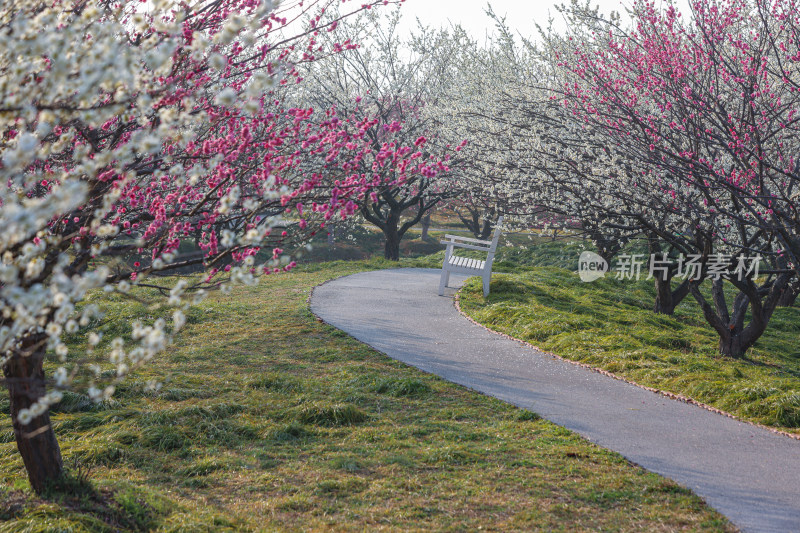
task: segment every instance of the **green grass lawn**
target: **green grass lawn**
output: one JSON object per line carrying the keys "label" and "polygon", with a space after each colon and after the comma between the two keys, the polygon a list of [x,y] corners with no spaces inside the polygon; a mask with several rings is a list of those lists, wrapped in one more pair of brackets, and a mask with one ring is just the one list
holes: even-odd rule
{"label": "green grass lawn", "polygon": [[679,305],[674,316],[656,315],[651,310],[655,296],[652,283],[604,279],[591,283],[582,283],[575,272],[559,268],[516,269],[517,273],[494,275],[489,299],[482,298],[479,279],[471,281],[462,292],[462,309],[476,320],[492,329],[505,333],[566,358],[607,370],[641,384],[686,396],[732,413],[744,419],[800,434],[800,308],[778,308],[766,332],[744,360],[723,359],[717,352],[717,335],[706,323],[694,299],[689,296]]}
{"label": "green grass lawn", "polygon": [[[173,348],[120,386],[113,402],[97,406],[77,395],[68,395],[52,416],[71,477],[44,499],[32,495],[12,438],[7,400],[0,401],[0,477],[0,531],[205,530],[478,530],[733,531],[732,526],[689,491],[532,414],[395,362],[319,321],[309,311],[306,301],[313,286],[331,278],[369,268],[387,267],[386,262],[334,263],[264,280],[257,288],[238,289],[230,296],[215,294],[188,314],[188,324]],[[146,306],[100,294],[110,312],[101,328],[126,334],[128,320],[151,313]],[[520,280],[500,277],[489,304],[497,305]],[[148,392],[146,383],[155,378],[164,384],[158,393]]]}

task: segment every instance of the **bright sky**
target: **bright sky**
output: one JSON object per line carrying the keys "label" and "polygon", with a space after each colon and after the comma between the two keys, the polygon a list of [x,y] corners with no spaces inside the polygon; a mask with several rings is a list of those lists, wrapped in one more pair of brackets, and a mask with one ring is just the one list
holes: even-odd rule
{"label": "bright sky", "polygon": [[[459,23],[480,41],[488,33],[494,32],[494,25],[490,18],[484,14],[488,0],[406,0],[401,9],[403,13],[401,27],[409,30],[415,27],[417,17],[423,24],[437,27],[449,25],[449,22]],[[536,33],[535,22],[546,28],[549,14],[555,19],[556,30],[564,29],[564,24],[555,6],[564,3],[569,4],[568,0],[490,0],[494,12],[500,16],[506,16],[506,23],[514,30],[526,36],[534,37]],[[600,10],[605,14],[616,11],[624,15],[626,6],[631,5],[631,0],[593,0],[592,3],[600,6]],[[678,0],[676,5],[681,12],[688,13],[687,0]]]}

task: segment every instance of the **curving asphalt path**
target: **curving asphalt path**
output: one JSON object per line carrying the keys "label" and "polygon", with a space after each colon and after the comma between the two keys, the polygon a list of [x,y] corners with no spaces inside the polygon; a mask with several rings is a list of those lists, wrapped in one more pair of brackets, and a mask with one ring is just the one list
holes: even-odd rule
{"label": "curving asphalt path", "polygon": [[[527,409],[580,434],[599,445],[615,451],[647,469],[670,478],[693,490],[745,532],[800,532],[800,442],[689,404],[683,403],[554,358],[473,324],[460,315],[452,303],[453,288],[441,298],[437,294],[440,270],[429,269],[399,269],[359,273],[334,280],[314,289],[310,308],[321,319],[391,357],[452,381]],[[463,277],[451,276],[451,284],[463,282]]]}

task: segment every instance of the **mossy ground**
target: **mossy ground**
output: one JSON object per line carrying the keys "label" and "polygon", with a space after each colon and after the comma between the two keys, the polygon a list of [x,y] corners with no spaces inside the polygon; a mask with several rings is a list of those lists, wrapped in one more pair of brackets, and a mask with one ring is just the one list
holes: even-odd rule
{"label": "mossy ground", "polygon": [[[532,414],[444,381],[389,359],[314,318],[305,302],[312,288],[327,279],[366,269],[387,267],[383,260],[366,263],[331,263],[263,281],[257,288],[239,289],[227,297],[217,293],[194,309],[176,345],[119,387],[114,400],[98,406],[77,395],[69,395],[52,415],[70,477],[44,497],[32,496],[10,429],[7,401],[0,402],[0,474],[3,481],[0,531],[233,530],[498,530],[729,531],[734,528],[691,492]],[[116,297],[102,294],[108,314],[102,328],[127,335],[131,319],[149,310]],[[502,277],[491,298],[499,298],[518,281]],[[164,383],[159,393],[149,392],[144,384],[152,378]]]}

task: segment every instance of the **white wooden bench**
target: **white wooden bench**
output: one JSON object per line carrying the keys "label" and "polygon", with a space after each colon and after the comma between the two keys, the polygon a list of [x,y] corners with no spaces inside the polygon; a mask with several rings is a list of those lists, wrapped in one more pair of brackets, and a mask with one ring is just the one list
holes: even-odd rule
{"label": "white wooden bench", "polygon": [[[499,218],[491,241],[482,240],[446,234],[445,240],[439,241],[447,246],[444,259],[439,289],[439,296],[443,295],[451,273],[470,275],[480,275],[482,279],[484,297],[489,295],[492,264],[500,235],[503,216]],[[487,252],[486,260],[473,259],[455,255],[453,253],[454,248],[458,248],[483,251]]]}

